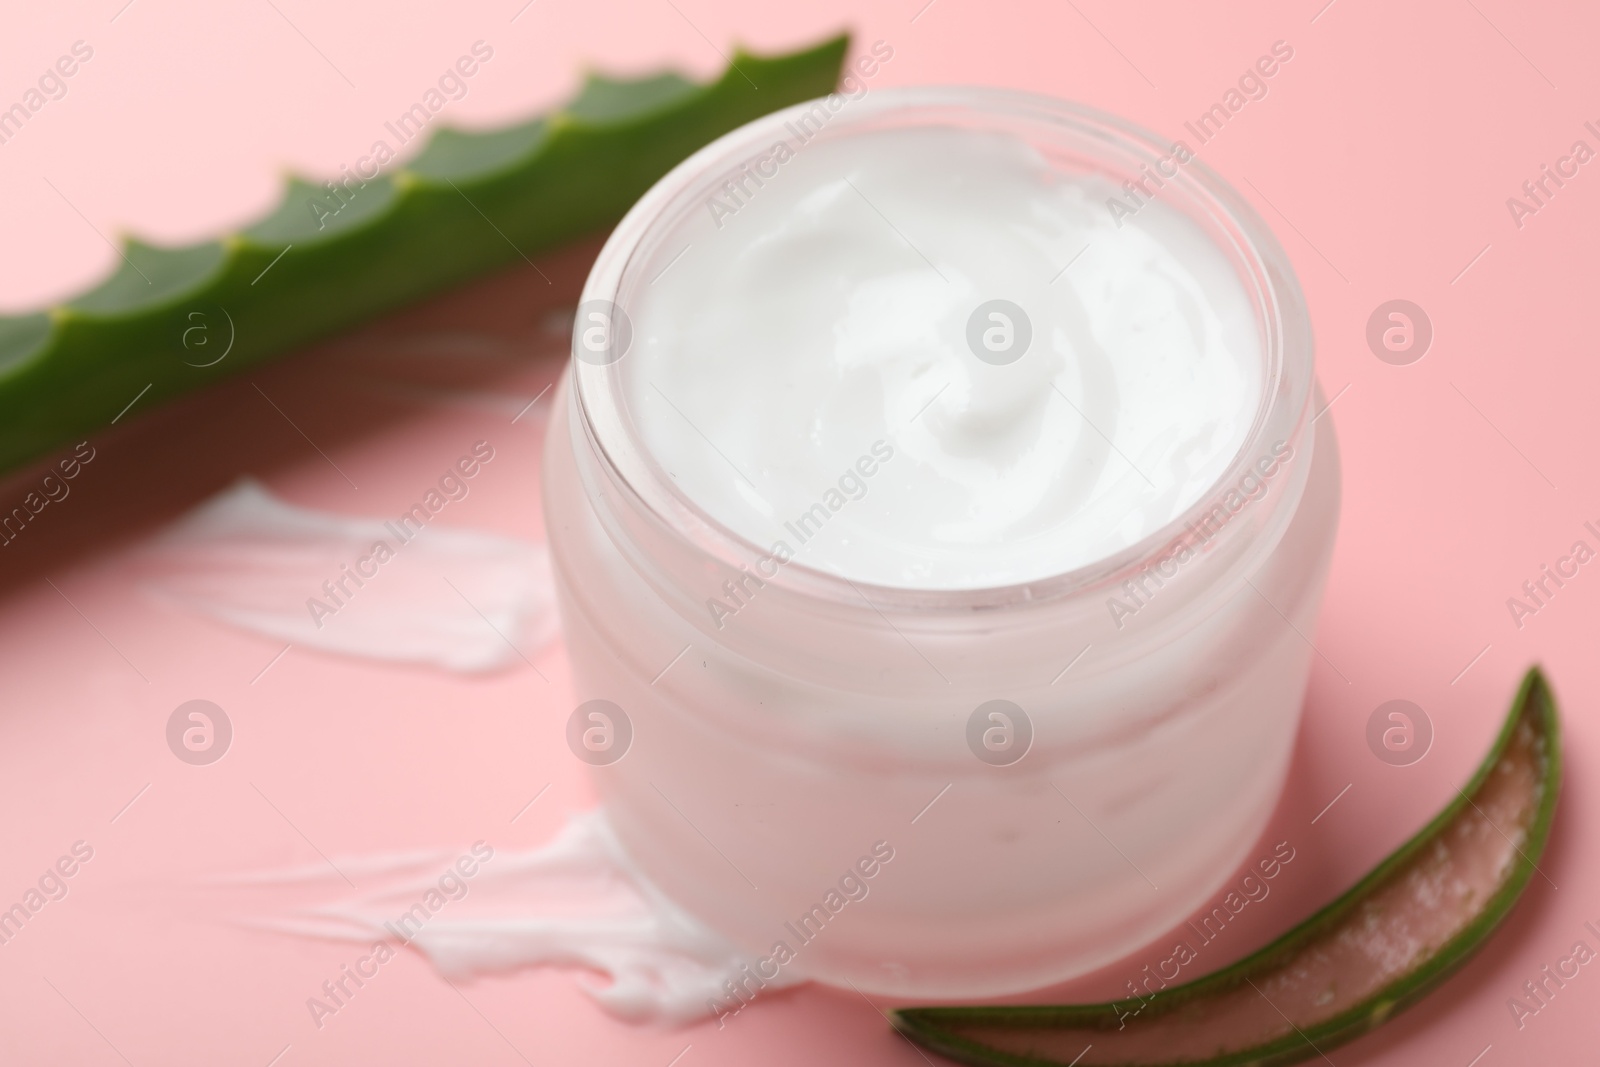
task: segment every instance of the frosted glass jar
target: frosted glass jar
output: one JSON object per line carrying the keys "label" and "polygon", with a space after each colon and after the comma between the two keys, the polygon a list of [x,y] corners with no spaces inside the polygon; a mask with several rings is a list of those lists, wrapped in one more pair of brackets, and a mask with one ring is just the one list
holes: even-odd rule
{"label": "frosted glass jar", "polygon": [[[545,459],[545,510],[578,702],[605,700],[625,713],[624,753],[591,771],[614,828],[637,865],[672,899],[745,951],[766,979],[811,978],[896,997],[979,997],[1023,991],[1087,972],[1126,954],[1182,920],[1224,883],[1261,834],[1284,782],[1313,651],[1309,645],[1337,524],[1339,471],[1331,420],[1316,417],[1311,332],[1301,291],[1283,252],[1255,212],[1200,162],[1172,163],[1172,146],[1110,116],[1044,98],[975,89],[881,91],[847,103],[815,136],[831,138],[923,125],[1009,133],[1025,139],[1064,173],[1135,181],[1165,160],[1160,198],[1210,236],[1255,304],[1262,385],[1248,439],[1210,491],[1171,523],[1120,552],[1066,573],[998,588],[924,590],[846,580],[738,537],[685,495],[645,445],[629,405],[626,311],[678,250],[662,236],[778,138],[803,108],[772,115],[718,140],[668,174],[624,219],[603,249],[582,295],[571,366],[556,400]],[[730,619],[707,609],[731,590],[740,610]]]}

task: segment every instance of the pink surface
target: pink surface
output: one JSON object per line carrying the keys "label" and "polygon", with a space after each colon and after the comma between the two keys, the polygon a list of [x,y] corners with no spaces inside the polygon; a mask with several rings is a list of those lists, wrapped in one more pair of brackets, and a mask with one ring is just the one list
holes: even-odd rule
{"label": "pink surface", "polygon": [[[0,47],[0,106],[7,106],[80,38],[95,50],[67,87],[0,150],[6,228],[0,306],[19,309],[71,291],[108,270],[114,255],[96,231],[188,239],[252,217],[273,201],[283,169],[329,172],[365,151],[380,127],[480,37],[497,51],[448,120],[478,125],[521,115],[567,93],[584,64],[631,72],[669,63],[705,74],[733,40],[775,50],[845,27],[896,48],[875,85],[972,81],[1083,99],[1176,137],[1281,38],[1296,54],[1199,154],[1253,200],[1296,260],[1318,328],[1320,376],[1343,441],[1346,503],[1295,772],[1268,841],[1290,840],[1298,858],[1211,950],[1217,963],[1259,944],[1358,876],[1452,796],[1486,746],[1522,669],[1543,661],[1567,710],[1569,780],[1546,870],[1497,940],[1429,1002],[1330,1058],[1340,1064],[1584,1063],[1600,981],[1583,972],[1519,1029],[1505,1001],[1569,951],[1600,911],[1593,788],[1600,661],[1592,653],[1600,580],[1588,565],[1519,629],[1505,601],[1600,522],[1600,482],[1591,445],[1597,371],[1581,315],[1592,304],[1600,178],[1588,164],[1519,228],[1505,201],[1580,138],[1600,149],[1600,89],[1589,49],[1600,19],[1579,4],[1302,2],[1189,5],[902,3],[749,7],[730,3],[457,3],[442,11],[365,3],[325,9],[297,0],[228,5],[100,0],[10,13]],[[770,997],[728,1024],[657,1033],[620,1025],[591,1006],[566,975],[533,972],[450,987],[420,957],[404,952],[318,1030],[304,1002],[360,952],[238,925],[285,903],[282,894],[216,884],[218,876],[378,852],[537,844],[589,795],[561,734],[571,705],[561,649],[481,680],[316,655],[267,643],[155,603],[138,590],[127,551],[136,537],[247,472],[293,502],[361,515],[400,511],[475,439],[492,440],[500,457],[446,521],[537,537],[540,423],[460,404],[419,403],[361,386],[337,361],[312,353],[93,437],[97,458],[0,559],[0,809],[6,812],[0,900],[9,905],[80,838],[95,855],[0,954],[0,1058],[7,1062],[104,1064],[539,1063],[922,1063],[858,995],[811,988]],[[526,357],[474,386],[531,399],[560,367],[537,328],[550,289],[520,272],[370,330],[471,329],[507,336]],[[225,707],[236,733],[225,759],[201,768],[174,759],[163,734],[173,708],[198,697]],[[1436,734],[1426,759],[1395,768],[1368,751],[1366,721],[1378,704],[1403,697],[1425,708]],[[1396,297],[1422,305],[1436,334],[1420,363],[1389,366],[1366,346],[1368,315]],[[1155,947],[1063,992],[1098,998],[1167,951]],[[573,293],[592,248],[541,261]],[[38,480],[35,471],[0,485],[8,509]],[[295,420],[326,460],[251,388],[252,380]]]}

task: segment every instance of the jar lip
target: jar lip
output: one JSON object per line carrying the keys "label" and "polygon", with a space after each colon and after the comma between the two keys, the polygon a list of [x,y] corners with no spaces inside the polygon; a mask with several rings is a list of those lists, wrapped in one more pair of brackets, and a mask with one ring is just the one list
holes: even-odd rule
{"label": "jar lip", "polygon": [[[772,579],[817,600],[919,612],[986,611],[1056,600],[1109,587],[1159,557],[1215,511],[1220,497],[1254,471],[1258,458],[1275,444],[1310,449],[1309,410],[1314,390],[1314,343],[1303,292],[1287,255],[1261,216],[1227,181],[1193,155],[1167,182],[1183,189],[1190,203],[1206,210],[1209,236],[1241,271],[1240,280],[1257,310],[1263,370],[1256,413],[1249,431],[1222,474],[1181,514],[1126,548],[1070,570],[1014,584],[954,589],[926,589],[866,582],[792,560]],[[709,559],[735,570],[771,553],[730,528],[689,498],[643,445],[630,421],[620,416],[621,362],[597,363],[578,358],[582,322],[574,322],[572,373],[576,420],[614,485],[666,529],[695,544]],[[1105,163],[1117,152],[1125,159],[1154,163],[1168,157],[1181,141],[1165,140],[1126,119],[1081,104],[1034,93],[984,87],[930,86],[871,90],[843,101],[851,116],[838,129],[869,117],[876,120],[940,109],[1027,123],[1042,132],[1060,128],[1099,148]],[[789,122],[819,106],[816,99],[766,115],[715,140],[673,168],[632,207],[607,240],[586,281],[579,305],[601,300],[627,309],[618,298],[651,239],[669,226],[683,198],[706,174],[728,171],[769,147]],[[1239,536],[1248,523],[1227,523],[1208,541]],[[1218,229],[1229,236],[1231,248],[1216,240]],[[610,440],[596,422],[616,428]]]}

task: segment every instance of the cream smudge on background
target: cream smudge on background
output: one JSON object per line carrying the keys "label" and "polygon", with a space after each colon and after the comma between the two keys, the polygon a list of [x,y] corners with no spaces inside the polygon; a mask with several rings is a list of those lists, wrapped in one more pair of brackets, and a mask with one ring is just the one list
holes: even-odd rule
{"label": "cream smudge on background", "polygon": [[[240,628],[292,644],[355,657],[426,664],[460,672],[489,671],[516,665],[556,636],[559,627],[544,545],[491,533],[430,522],[418,531],[396,530],[395,519],[352,517],[288,505],[248,478],[198,507],[158,535],[147,548],[148,588],[159,597]],[[367,572],[358,586],[350,571]]]}
{"label": "cream smudge on background", "polygon": [[[399,926],[401,918],[435,887],[443,855],[339,859],[339,869],[360,871],[362,885],[382,884],[343,902],[298,911],[294,918],[256,923],[281,933],[370,944],[375,940],[396,940],[396,929],[447,978],[461,978],[544,966],[602,975],[603,981],[580,977],[579,984],[607,1013],[633,1023],[685,1024],[710,1017],[709,1003],[728,999],[727,983],[739,980],[748,957],[672,903],[641,875],[619,846],[601,811],[574,813],[553,839],[536,849],[518,852],[494,849],[458,898],[441,898],[428,914]],[[326,866],[228,879],[232,884],[279,885],[296,882],[322,883],[334,877]],[[765,982],[775,988],[796,981],[785,977]]]}

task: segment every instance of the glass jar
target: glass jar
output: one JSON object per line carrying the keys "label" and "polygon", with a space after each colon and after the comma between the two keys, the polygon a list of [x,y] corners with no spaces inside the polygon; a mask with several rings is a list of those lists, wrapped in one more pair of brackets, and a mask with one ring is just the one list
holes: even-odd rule
{"label": "glass jar", "polygon": [[[1284,253],[1255,211],[1199,161],[1173,164],[1173,146],[1116,118],[1045,97],[963,88],[871,91],[779,112],[723,137],[677,167],[637,204],[607,241],[582,293],[573,360],[558,396],[545,456],[545,511],[578,701],[606,701],[623,713],[623,755],[592,770],[610,822],[633,861],[666,895],[742,949],[765,980],[813,979],[900,998],[994,996],[1035,988],[1098,969],[1174,927],[1215,893],[1257,844],[1284,783],[1313,652],[1310,642],[1338,520],[1338,458],[1330,420],[1316,417],[1311,330],[1303,296]],[[804,117],[829,112],[814,137],[841,137],[920,124],[1014,133],[1064,172],[1133,180],[1165,159],[1160,197],[1206,233],[1232,265],[1256,309],[1263,383],[1249,436],[1222,478],[1187,512],[1131,547],[1072,572],[998,589],[916,590],[849,581],[740,538],[683,495],[647,449],[627,407],[626,308],[677,251],[662,236]],[[735,616],[707,611],[732,593]]]}

